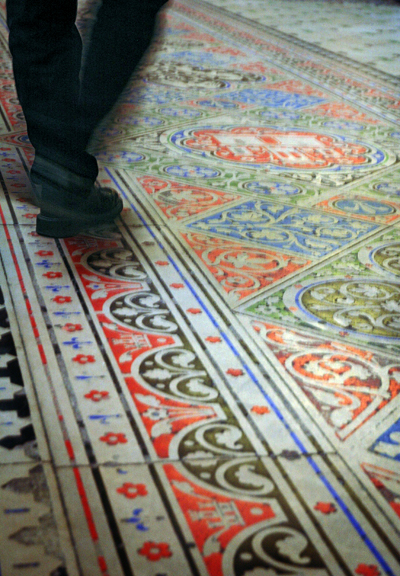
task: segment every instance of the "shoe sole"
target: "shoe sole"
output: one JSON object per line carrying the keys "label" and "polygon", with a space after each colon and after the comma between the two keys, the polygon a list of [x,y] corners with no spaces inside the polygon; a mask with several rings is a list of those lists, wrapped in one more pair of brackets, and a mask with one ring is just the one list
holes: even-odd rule
{"label": "shoe sole", "polygon": [[91,227],[110,223],[121,213],[123,206],[122,201],[120,198],[118,203],[113,210],[105,214],[95,215],[91,215],[85,218],[78,218],[74,220],[69,217],[52,216],[42,209],[36,220],[36,230],[39,235],[55,238],[65,238],[75,236]]}

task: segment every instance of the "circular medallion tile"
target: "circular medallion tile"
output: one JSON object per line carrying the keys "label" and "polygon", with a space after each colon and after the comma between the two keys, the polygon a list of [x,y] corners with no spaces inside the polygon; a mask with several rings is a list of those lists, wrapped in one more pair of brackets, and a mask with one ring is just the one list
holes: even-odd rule
{"label": "circular medallion tile", "polygon": [[290,287],[285,293],[283,299],[286,307],[299,317],[308,323],[317,324],[319,328],[326,328],[338,331],[343,337],[352,334],[365,339],[377,339],[390,342],[400,337],[400,286],[398,282],[387,280],[359,278],[346,279],[332,278],[317,282],[311,282],[305,285],[298,285]]}
{"label": "circular medallion tile", "polygon": [[172,148],[209,159],[241,165],[280,171],[291,170],[346,172],[357,170],[370,169],[374,166],[392,164],[395,159],[393,154],[376,148],[373,144],[336,134],[291,128],[286,129],[270,126],[224,126],[220,127],[198,126],[162,135],[163,142]]}
{"label": "circular medallion tile", "polygon": [[372,249],[371,247],[365,246],[360,250],[358,257],[361,262],[368,267],[375,269],[386,277],[388,275],[399,278],[400,274],[400,243],[397,242],[382,244]]}

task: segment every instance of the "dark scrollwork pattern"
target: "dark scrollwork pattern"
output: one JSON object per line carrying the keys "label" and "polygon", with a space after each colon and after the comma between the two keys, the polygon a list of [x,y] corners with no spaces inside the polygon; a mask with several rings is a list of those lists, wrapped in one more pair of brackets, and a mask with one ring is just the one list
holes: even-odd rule
{"label": "dark scrollwork pattern", "polygon": [[[115,277],[148,281],[138,293],[120,294],[109,303],[109,314],[119,323],[144,332],[173,336],[174,345],[145,353],[131,366],[136,378],[148,389],[153,389],[157,396],[142,395],[141,400],[147,402],[146,419],[154,420],[151,435],[154,439],[164,434],[173,432],[175,423],[190,421],[188,428],[183,427],[175,436],[176,448],[181,465],[185,468],[187,477],[196,484],[224,494],[231,499],[230,506],[235,510],[235,500],[254,501],[254,506],[249,512],[255,515],[268,508],[272,511],[270,520],[255,524],[238,533],[228,545],[224,555],[223,574],[231,576],[259,576],[296,575],[300,572],[306,576],[324,576],[326,572],[318,554],[302,531],[297,519],[283,502],[279,489],[266,466],[257,456],[254,447],[220,393],[200,356],[193,349],[191,344],[163,301],[149,281],[133,253],[128,249],[121,248],[92,253],[86,263],[97,272]],[[219,538],[229,526],[229,521],[226,526],[222,523],[219,532],[210,536],[202,551],[206,557],[212,551],[223,549]],[[176,405],[161,402],[160,395],[180,402]],[[210,506],[216,503],[210,499]],[[239,517],[234,521],[243,522]]]}
{"label": "dark scrollwork pattern", "polygon": [[254,454],[254,450],[251,444],[232,415],[228,422],[220,421],[215,421],[202,425],[194,430],[190,430],[181,441],[179,445],[179,459],[204,457],[208,458],[252,455]]}
{"label": "dark scrollwork pattern", "polygon": [[[261,576],[296,575],[301,574],[305,576],[327,576],[328,572],[324,568],[324,564],[321,558],[307,537],[299,530],[291,526],[287,526],[282,525],[269,525],[255,531],[249,536],[248,532],[252,530],[242,532],[244,537],[240,543],[232,541],[231,545],[235,544],[232,573],[236,576]],[[226,557],[230,557],[228,547]],[[225,569],[224,574],[230,573]]]}
{"label": "dark scrollwork pattern", "polygon": [[130,327],[149,332],[164,333],[172,334],[177,332],[178,327],[174,320],[172,315],[159,295],[148,292],[140,292],[136,293],[120,296],[112,301],[110,307],[110,313],[117,321]]}
{"label": "dark scrollwork pattern", "polygon": [[211,380],[196,356],[192,351],[177,347],[156,352],[146,357],[140,371],[141,377],[148,385],[153,386],[167,394],[186,400],[195,400],[203,402],[214,401],[218,396],[218,391],[214,388]]}
{"label": "dark scrollwork pattern", "polygon": [[385,271],[388,271],[397,276],[400,276],[400,243],[393,243],[388,246],[384,246],[380,248],[373,253],[373,259],[376,264]]}
{"label": "dark scrollwork pattern", "polygon": [[111,277],[125,280],[136,281],[142,281],[147,279],[147,275],[131,250],[124,248],[114,248],[106,250],[98,251],[89,254],[86,260],[87,266],[97,273]]}
{"label": "dark scrollwork pattern", "polygon": [[216,488],[230,494],[234,497],[242,497],[258,500],[277,495],[276,487],[261,461],[254,457],[236,458],[233,459],[213,460],[187,460],[185,464],[186,468],[195,476],[200,480],[204,481]]}

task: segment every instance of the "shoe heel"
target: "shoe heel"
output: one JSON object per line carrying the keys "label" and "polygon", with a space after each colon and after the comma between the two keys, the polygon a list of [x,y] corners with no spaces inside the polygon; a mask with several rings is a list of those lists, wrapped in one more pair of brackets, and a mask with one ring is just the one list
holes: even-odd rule
{"label": "shoe heel", "polygon": [[75,236],[81,231],[81,227],[75,222],[73,222],[69,219],[63,219],[58,217],[54,217],[44,214],[43,211],[37,216],[36,225],[36,230],[38,234],[55,238],[62,238]]}

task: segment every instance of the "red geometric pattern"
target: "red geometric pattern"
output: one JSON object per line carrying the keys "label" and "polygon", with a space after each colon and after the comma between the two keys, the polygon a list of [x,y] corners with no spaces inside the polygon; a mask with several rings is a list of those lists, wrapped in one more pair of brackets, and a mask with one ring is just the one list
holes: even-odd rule
{"label": "red geometric pattern", "polygon": [[302,258],[275,253],[271,251],[237,243],[227,240],[208,236],[197,233],[182,233],[183,238],[212,275],[224,291],[232,296],[236,300],[240,300],[254,294],[304,267],[311,262]]}
{"label": "red geometric pattern", "polygon": [[193,215],[199,214],[211,208],[222,206],[235,200],[241,197],[214,190],[181,184],[177,182],[147,176],[138,178],[138,182],[143,186],[147,193],[152,195],[155,203],[162,212],[166,218],[178,221]]}
{"label": "red geometric pattern", "polygon": [[315,337],[305,337],[296,331],[257,321],[253,323],[253,328],[263,342],[274,354],[316,409],[341,440],[345,440],[388,404],[400,395],[400,383],[398,377],[400,366],[390,364],[384,372],[377,358],[373,358],[371,354],[357,348]]}

